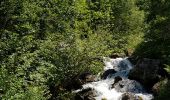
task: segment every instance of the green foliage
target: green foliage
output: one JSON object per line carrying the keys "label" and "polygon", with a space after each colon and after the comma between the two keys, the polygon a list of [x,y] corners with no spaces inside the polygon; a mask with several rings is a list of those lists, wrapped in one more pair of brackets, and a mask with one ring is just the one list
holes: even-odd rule
{"label": "green foliage", "polygon": [[170,90],[170,83],[168,79],[168,82],[166,84],[162,85],[158,96],[154,99],[156,100],[169,100]]}
{"label": "green foliage", "polygon": [[[161,88],[159,94],[156,98],[156,100],[169,100],[170,90],[170,80],[166,80],[169,81],[165,84],[162,84],[160,88]],[[165,65],[165,69],[170,75],[170,66],[169,65]]]}
{"label": "green foliage", "polygon": [[148,24],[147,31],[145,32],[144,39],[145,37],[144,42],[139,45],[136,51],[138,51],[137,55],[145,55],[147,57],[156,58],[160,58],[164,60],[164,63],[169,63],[169,57],[170,53],[169,52],[170,48],[168,47],[170,47],[169,43],[170,45],[169,36],[170,38],[169,32],[169,28],[168,28],[170,24],[169,25],[170,16],[169,12],[170,2],[167,0],[159,0],[155,1],[151,0],[146,0],[151,3],[148,4],[149,8],[145,9],[145,10],[150,13],[146,16],[146,21]]}
{"label": "green foliage", "polygon": [[54,99],[69,100],[74,95],[65,90],[59,90],[56,96],[54,96],[49,88],[52,83],[57,87],[62,84],[67,80],[84,71],[90,71],[95,74],[102,70],[102,64],[100,60],[103,56],[107,56],[114,52],[122,53],[125,48],[134,49],[138,43],[142,41],[144,29],[144,12],[137,7],[135,0],[130,0],[126,1],[120,0],[48,0],[8,0],[0,1],[0,71],[0,97],[4,100],[20,100],[24,99],[31,100],[37,100]]}
{"label": "green foliage", "polygon": [[[117,44],[118,43],[116,47],[120,48],[129,49],[134,49],[134,48],[137,44],[141,42],[142,37],[144,30],[144,12],[139,10],[139,9],[136,5],[136,1],[134,0],[130,0],[126,1],[122,0],[115,0],[110,3],[112,3],[111,10],[112,8],[112,13],[111,13],[114,17],[113,21],[110,23],[112,23],[111,30],[113,30],[113,39],[118,40]],[[139,42],[134,42],[133,44],[131,39],[133,39],[133,41],[137,41]],[[136,36],[138,37],[140,38],[136,38]]]}
{"label": "green foliage", "polygon": [[[157,95],[156,100],[169,100],[170,90],[170,80],[168,79],[163,81],[162,82],[160,88],[160,90],[158,96]],[[165,64],[165,68],[164,68],[170,75],[170,66]]]}
{"label": "green foliage", "polygon": [[169,74],[170,72],[170,66],[165,64],[165,68],[164,68]]}

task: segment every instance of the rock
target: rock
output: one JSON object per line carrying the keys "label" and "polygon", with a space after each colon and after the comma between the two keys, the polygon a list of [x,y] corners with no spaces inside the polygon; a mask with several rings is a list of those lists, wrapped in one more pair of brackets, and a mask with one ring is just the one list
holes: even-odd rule
{"label": "rock", "polygon": [[127,58],[130,62],[134,65],[138,62],[139,58],[138,56],[131,56]]}
{"label": "rock", "polygon": [[114,84],[122,80],[123,79],[119,76],[116,76],[114,82]]}
{"label": "rock", "polygon": [[135,100],[135,96],[129,93],[124,93],[121,98],[121,100]]}
{"label": "rock", "polygon": [[114,53],[110,55],[109,58],[113,58],[113,59],[121,57],[123,57],[127,56],[123,53]]}
{"label": "rock", "polygon": [[97,95],[96,91],[90,88],[86,88],[88,89],[85,89],[77,93],[75,97],[75,100],[95,100],[95,98],[93,97],[97,96]]}
{"label": "rock", "polygon": [[116,76],[114,80],[114,83],[112,84],[112,88],[114,88],[114,85],[123,79],[119,76]]}
{"label": "rock", "polygon": [[137,96],[133,95],[135,94],[129,93],[124,93],[121,98],[121,100],[143,100],[141,97]]}
{"label": "rock", "polygon": [[119,56],[119,55],[115,53],[109,56],[111,58],[118,58]]}
{"label": "rock", "polygon": [[114,84],[114,88],[119,92],[125,92],[138,93],[144,93],[145,92],[141,84],[134,80],[124,79],[122,80],[121,80]]}
{"label": "rock", "polygon": [[162,81],[158,82],[155,84],[154,85],[152,88],[152,91],[155,96],[157,96],[160,91],[162,87],[163,86],[169,82],[167,81],[169,80],[165,79]]}
{"label": "rock", "polygon": [[68,90],[73,90],[82,88],[82,85],[87,83],[95,81],[95,76],[89,72],[85,72],[81,74],[76,76],[72,79],[69,81],[65,82],[65,88]]}
{"label": "rock", "polygon": [[134,51],[131,49],[125,49],[124,52],[126,56],[132,56],[132,55]]}
{"label": "rock", "polygon": [[160,60],[154,59],[143,58],[145,59],[138,60],[138,61],[135,67],[130,71],[129,75],[129,79],[135,80],[139,82],[144,85],[147,89],[151,89],[153,85],[159,81],[161,77],[160,73],[159,75],[161,69],[160,65],[160,63],[161,65]]}
{"label": "rock", "polygon": [[117,72],[113,69],[109,69],[105,71],[101,77],[102,79],[106,79],[108,76],[113,74]]}
{"label": "rock", "polygon": [[93,82],[95,80],[95,76],[89,72],[86,72],[82,73],[79,77],[79,78],[83,84],[90,83],[88,82]]}
{"label": "rock", "polygon": [[64,82],[63,81],[64,87],[65,89],[70,91],[73,90],[82,88],[82,84],[83,84],[80,79],[76,78],[71,79],[73,80],[68,80]]}

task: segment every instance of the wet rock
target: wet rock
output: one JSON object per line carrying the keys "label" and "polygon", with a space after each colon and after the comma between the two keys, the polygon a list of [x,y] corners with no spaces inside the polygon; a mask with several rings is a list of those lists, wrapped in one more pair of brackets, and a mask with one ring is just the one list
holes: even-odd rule
{"label": "wet rock", "polygon": [[109,75],[115,74],[117,72],[113,69],[109,69],[105,71],[101,77],[102,79],[106,79]]}
{"label": "wet rock", "polygon": [[118,58],[120,56],[118,54],[114,53],[108,57],[113,58]]}
{"label": "wet rock", "polygon": [[127,58],[129,59],[128,60],[134,65],[138,62],[139,58],[138,56],[131,56]]}
{"label": "wet rock", "polygon": [[82,88],[82,85],[87,83],[95,81],[95,77],[92,73],[88,72],[85,72],[81,74],[76,76],[72,79],[71,80],[66,82],[65,85],[66,89],[69,90],[79,89]]}
{"label": "wet rock", "polygon": [[137,93],[141,93],[145,92],[141,84],[134,80],[133,80],[126,79],[122,80],[118,82],[114,85],[114,88],[119,92],[126,92]]}
{"label": "wet rock", "polygon": [[121,98],[121,100],[143,100],[141,97],[137,96],[133,95],[135,94],[129,93],[124,93]]}
{"label": "wet rock", "polygon": [[82,73],[79,77],[79,78],[82,82],[83,84],[87,83],[92,82],[95,80],[95,77],[92,73],[88,72],[84,72],[86,73]]}
{"label": "wet rock", "polygon": [[90,88],[86,88],[88,89],[85,89],[77,93],[75,97],[75,100],[95,100],[94,96],[95,97],[97,95],[96,91]]}
{"label": "wet rock", "polygon": [[115,83],[116,83],[122,80],[122,78],[120,76],[116,76],[114,82]]}
{"label": "wet rock", "polygon": [[113,59],[121,57],[123,57],[127,56],[123,53],[114,53],[110,55],[109,58],[113,58]]}
{"label": "wet rock", "polygon": [[124,93],[121,98],[121,100],[135,100],[135,96],[129,93]]}
{"label": "wet rock", "polygon": [[139,60],[134,68],[130,71],[129,75],[129,79],[131,79],[135,80],[139,82],[146,87],[146,88],[151,89],[154,84],[158,82],[161,78],[161,74],[160,73],[162,72],[160,72],[162,69],[163,68],[159,65],[161,64],[160,60],[154,59],[142,58],[144,59]]}
{"label": "wet rock", "polygon": [[112,84],[112,88],[114,88],[114,85],[123,79],[119,76],[116,76],[114,80],[114,83]]}

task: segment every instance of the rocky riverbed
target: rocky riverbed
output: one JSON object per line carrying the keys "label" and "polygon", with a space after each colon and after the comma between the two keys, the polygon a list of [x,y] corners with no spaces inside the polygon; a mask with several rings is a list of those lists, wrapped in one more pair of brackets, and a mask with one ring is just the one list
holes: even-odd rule
{"label": "rocky riverbed", "polygon": [[72,92],[76,93],[75,99],[78,100],[151,100],[154,98],[153,93],[157,92],[158,89],[159,91],[159,81],[162,80],[165,75],[162,74],[164,70],[162,69],[160,60],[144,58],[137,61],[137,62],[134,66],[130,61],[132,60],[128,58],[113,58],[115,59],[105,57],[104,56],[103,61],[105,65],[103,69],[104,69],[104,71],[101,76],[100,78],[96,79],[95,76],[87,72],[83,73],[80,75],[78,80],[80,84],[78,88]]}

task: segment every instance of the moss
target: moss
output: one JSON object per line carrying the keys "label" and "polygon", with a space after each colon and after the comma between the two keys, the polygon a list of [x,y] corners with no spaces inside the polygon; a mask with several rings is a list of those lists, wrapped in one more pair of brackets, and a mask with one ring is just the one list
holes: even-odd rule
{"label": "moss", "polygon": [[161,88],[160,93],[159,91],[158,97],[155,98],[155,100],[169,100],[170,92],[170,80],[168,80],[167,84],[163,85]]}

